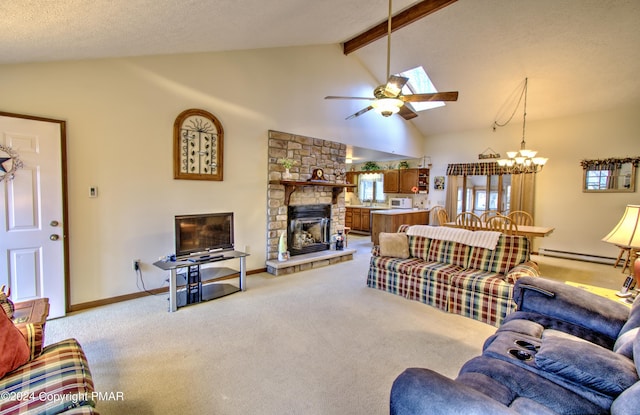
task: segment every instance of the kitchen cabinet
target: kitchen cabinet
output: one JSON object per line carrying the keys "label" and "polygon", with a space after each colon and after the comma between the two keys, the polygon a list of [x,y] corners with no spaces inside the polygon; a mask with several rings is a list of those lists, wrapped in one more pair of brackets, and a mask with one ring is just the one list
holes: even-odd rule
{"label": "kitchen cabinet", "polygon": [[395,233],[402,224],[414,225],[419,224],[429,224],[429,210],[414,210],[392,209],[390,210],[377,210],[372,212],[371,239],[374,245],[379,245],[379,234],[382,232],[391,233]]}
{"label": "kitchen cabinet", "polygon": [[381,210],[380,208],[360,207],[347,207],[345,215],[345,226],[350,227],[352,230],[364,232],[371,232],[371,211]]}
{"label": "kitchen cabinet", "polygon": [[388,170],[384,172],[384,184],[383,188],[385,193],[390,193],[405,194],[414,193],[411,188],[417,187],[419,192],[424,193],[428,193],[429,185],[429,169],[425,168],[416,168],[412,169],[404,169]]}
{"label": "kitchen cabinet", "polygon": [[399,189],[400,181],[400,170],[385,170],[383,176],[383,193],[400,193]]}
{"label": "kitchen cabinet", "polygon": [[418,169],[403,169],[399,170],[400,174],[399,189],[399,193],[413,193],[412,190],[413,187],[418,185]]}
{"label": "kitchen cabinet", "polygon": [[413,193],[412,188],[417,187],[419,192],[424,193],[428,193],[429,187],[429,169],[423,168],[417,168],[415,169],[405,169],[399,170],[400,174],[399,183],[399,193]]}

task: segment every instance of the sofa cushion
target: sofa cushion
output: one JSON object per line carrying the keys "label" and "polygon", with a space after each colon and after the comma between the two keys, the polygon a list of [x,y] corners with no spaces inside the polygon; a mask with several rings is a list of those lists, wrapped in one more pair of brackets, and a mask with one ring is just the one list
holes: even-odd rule
{"label": "sofa cushion", "polygon": [[637,335],[640,330],[640,328],[636,328],[625,332],[619,336],[614,345],[613,350],[614,352],[619,353],[625,356],[630,359],[634,359],[633,348],[634,341]]}
{"label": "sofa cushion", "polygon": [[409,235],[408,240],[410,256],[413,257],[420,258],[426,261],[428,257],[429,250],[431,239],[426,237],[421,236]]}
{"label": "sofa cushion", "polygon": [[503,234],[498,239],[495,249],[490,249],[479,247],[471,247],[468,268],[477,269],[501,274],[505,274],[517,265],[524,262],[528,261],[530,257],[529,244],[528,239],[522,236],[512,236]]}
{"label": "sofa cushion", "polygon": [[370,270],[382,270],[395,272],[399,272],[405,274],[410,274],[414,266],[424,264],[424,261],[418,258],[408,258],[404,259],[387,256],[381,256],[377,257],[371,257],[370,264]]}
{"label": "sofa cushion", "polygon": [[560,334],[547,330],[543,335],[543,340],[540,348],[535,357],[535,363],[539,368],[576,384],[581,385],[601,393],[614,397],[618,395],[639,380],[634,362],[627,357],[581,339],[572,339],[565,333]]}
{"label": "sofa cushion", "polygon": [[386,256],[404,259],[409,258],[409,244],[407,235],[402,233],[388,233],[382,232],[379,234],[380,254],[382,256]]}
{"label": "sofa cushion", "polygon": [[456,265],[466,269],[468,263],[470,246],[458,242],[434,239],[430,242],[429,251],[426,261],[430,261]]}
{"label": "sofa cushion", "polygon": [[26,340],[18,329],[8,317],[3,308],[0,307],[0,378],[28,362],[30,357],[30,352]]}
{"label": "sofa cushion", "polygon": [[476,269],[463,269],[451,275],[451,286],[458,287],[473,292],[490,294],[495,297],[506,298],[511,298],[512,289],[512,285],[505,282],[502,275],[494,272],[489,272]]}

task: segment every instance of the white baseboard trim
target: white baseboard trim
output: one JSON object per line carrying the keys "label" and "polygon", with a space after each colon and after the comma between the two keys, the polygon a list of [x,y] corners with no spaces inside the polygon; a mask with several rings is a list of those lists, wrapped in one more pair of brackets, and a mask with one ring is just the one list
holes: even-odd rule
{"label": "white baseboard trim", "polygon": [[562,258],[569,259],[612,265],[615,263],[615,258],[587,254],[556,250],[550,249],[540,248],[538,254],[538,255],[543,256]]}

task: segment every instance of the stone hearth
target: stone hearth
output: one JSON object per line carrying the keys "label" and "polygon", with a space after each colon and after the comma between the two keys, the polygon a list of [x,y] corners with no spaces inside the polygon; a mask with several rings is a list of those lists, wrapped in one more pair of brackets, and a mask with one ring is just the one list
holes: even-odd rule
{"label": "stone hearth", "polygon": [[353,259],[353,255],[357,250],[351,249],[346,248],[340,251],[332,250],[328,250],[298,255],[286,261],[270,260],[266,261],[267,268],[267,272],[276,276],[289,274],[297,272],[326,266],[335,264]]}

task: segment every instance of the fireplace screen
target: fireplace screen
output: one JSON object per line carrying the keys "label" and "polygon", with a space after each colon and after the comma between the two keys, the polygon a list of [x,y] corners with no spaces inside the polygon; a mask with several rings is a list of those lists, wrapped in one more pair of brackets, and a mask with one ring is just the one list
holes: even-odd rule
{"label": "fireplace screen", "polygon": [[330,249],[331,205],[301,205],[299,206],[289,206],[288,215],[288,228],[287,232],[288,248],[291,256]]}

